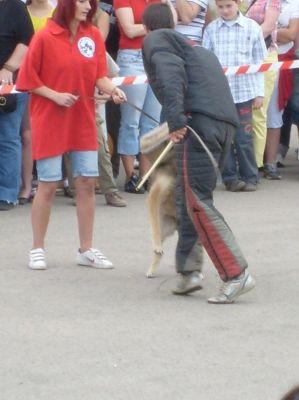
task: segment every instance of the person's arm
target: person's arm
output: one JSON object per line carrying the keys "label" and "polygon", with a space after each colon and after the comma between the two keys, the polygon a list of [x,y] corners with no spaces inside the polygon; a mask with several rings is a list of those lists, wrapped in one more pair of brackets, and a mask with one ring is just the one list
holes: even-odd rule
{"label": "person's arm", "polygon": [[271,34],[274,30],[276,26],[277,21],[279,16],[279,10],[276,8],[269,6],[265,13],[264,21],[261,25],[261,26],[263,33],[264,38],[265,38]]}
{"label": "person's arm", "polygon": [[202,44],[202,48],[203,47],[213,52],[213,41],[211,40],[210,29],[207,27],[206,27],[203,34]]}
{"label": "person's arm", "polygon": [[213,17],[210,7],[208,7],[207,10],[205,19],[204,28],[205,30],[205,28],[209,23],[213,21],[214,18]]}
{"label": "person's arm", "polygon": [[19,69],[26,53],[28,48],[27,46],[21,43],[19,43],[15,48],[15,49],[9,58],[4,64],[1,70],[0,71],[0,80],[4,83],[12,84],[13,82],[13,73]]}
{"label": "person's arm", "polygon": [[131,39],[136,37],[143,36],[146,34],[145,27],[141,24],[136,24],[134,20],[134,16],[132,8],[128,7],[124,7],[117,9],[115,12],[117,18],[126,36]]}
{"label": "person's arm", "polygon": [[[260,26],[257,25],[257,29],[254,42],[253,41],[252,56],[252,63],[255,64],[259,64],[263,62],[267,55],[267,48],[266,48],[262,30]],[[258,88],[257,98],[255,100],[254,104],[254,108],[259,108],[259,104],[261,103],[261,98],[265,97],[264,96],[264,74],[262,73],[256,73]]]}
{"label": "person's arm", "polygon": [[283,44],[295,41],[299,33],[299,18],[294,18],[289,21],[289,24],[287,28],[281,28],[277,30],[277,40],[278,44]]}
{"label": "person's arm", "polygon": [[59,106],[70,107],[78,100],[79,96],[74,94],[68,93],[63,93],[53,90],[46,86],[41,86],[41,87],[33,89],[30,92],[40,96],[45,97],[54,102]]}
{"label": "person's arm", "polygon": [[16,84],[17,90],[29,92],[47,98],[60,106],[70,107],[78,100],[78,96],[74,93],[60,93],[48,87],[43,81],[40,76],[40,72],[43,63],[44,45],[44,40],[41,35],[37,34],[33,38],[30,44],[29,49],[24,60],[23,61],[19,71]]}
{"label": "person's arm", "polygon": [[154,71],[155,87],[157,87],[161,95],[163,109],[169,128],[171,135],[174,134],[173,138],[182,136],[185,131],[187,120],[185,112],[185,96],[187,89],[188,82],[187,75],[184,64],[184,60],[180,57],[162,49],[158,49],[153,52],[150,60],[148,60],[151,69]]}
{"label": "person's arm", "polygon": [[103,78],[99,78],[96,82],[96,87],[102,92],[111,96],[113,100],[116,104],[124,103],[127,99],[125,93],[120,89],[114,85],[108,77],[101,77]]}
{"label": "person's arm", "polygon": [[192,22],[192,21],[199,13],[201,9],[201,8],[198,4],[191,2],[187,0],[176,0],[176,9],[178,16],[179,20],[183,22],[184,24],[188,24]]}
{"label": "person's arm", "polygon": [[176,26],[178,21],[178,16],[176,10],[173,5],[171,1],[172,0],[161,0],[161,3],[167,4],[169,7],[172,13],[173,18],[174,22],[175,27]]}
{"label": "person's arm", "polygon": [[107,38],[109,33],[110,25],[110,18],[109,14],[104,11],[101,10],[101,11],[98,15],[96,22],[96,25],[97,27],[100,31],[102,35],[104,41],[106,41]]}

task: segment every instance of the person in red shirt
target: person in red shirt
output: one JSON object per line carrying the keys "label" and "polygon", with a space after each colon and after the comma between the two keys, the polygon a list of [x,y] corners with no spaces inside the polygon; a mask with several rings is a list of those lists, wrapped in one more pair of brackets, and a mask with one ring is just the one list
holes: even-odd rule
{"label": "person in red shirt", "polygon": [[58,181],[62,179],[61,160],[64,153],[69,151],[75,182],[80,244],[77,259],[77,264],[99,268],[112,268],[113,264],[98,250],[92,248],[93,225],[95,208],[94,188],[95,178],[98,174],[97,153],[97,136],[95,120],[94,90],[96,86],[100,91],[111,95],[115,103],[120,103],[126,100],[124,92],[113,85],[107,77],[105,47],[98,29],[92,26],[91,22],[97,7],[97,0],[65,0],[59,2],[52,19],[48,20],[46,27],[37,33],[31,43],[17,80],[17,90],[32,92],[30,106],[32,129],[32,147],[33,157],[37,162],[37,168],[39,184],[32,208],[33,247],[30,253],[29,267],[33,269],[46,269],[44,242],[49,220],[51,208]]}
{"label": "person in red shirt", "polygon": [[[120,68],[120,76],[133,76],[145,74],[143,65],[141,47],[146,32],[142,22],[142,15],[148,3],[148,0],[114,0],[114,6],[120,29],[120,40],[117,61]],[[117,147],[123,163],[126,175],[125,191],[131,193],[145,193],[144,187],[137,191],[136,188],[139,179],[134,172],[134,161],[136,156],[139,155],[139,163],[140,178],[146,173],[150,165],[145,155],[140,154],[139,140],[140,136],[150,131],[158,125],[137,110],[133,109],[130,105],[125,103],[121,105],[121,119]],[[137,84],[139,85],[126,86],[124,89],[129,101],[150,115],[156,120],[160,120],[161,107],[148,84]],[[163,0],[170,6],[175,17],[176,13],[169,0]]]}

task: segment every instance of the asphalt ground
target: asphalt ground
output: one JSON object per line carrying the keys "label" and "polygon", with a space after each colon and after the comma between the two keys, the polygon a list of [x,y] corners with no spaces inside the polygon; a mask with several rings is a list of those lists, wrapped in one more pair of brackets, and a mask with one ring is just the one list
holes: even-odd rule
{"label": "asphalt ground", "polygon": [[[115,270],[105,271],[76,266],[75,259],[78,243],[75,210],[69,199],[57,195],[51,218],[46,245],[49,269],[45,271],[32,271],[27,268],[28,254],[31,245],[30,206],[20,206],[14,210],[0,213],[0,269],[1,277],[0,302],[0,400],[7,400],[256,400],[279,400],[288,389],[299,382],[299,292],[298,288],[299,230],[299,165],[292,145],[287,158],[282,181],[267,181],[262,179],[257,193],[229,193],[219,186],[215,193],[215,203],[233,230],[257,280],[257,287],[233,305],[211,305],[206,301],[215,291],[220,282],[214,268],[206,255],[204,290],[185,297],[172,296],[171,290],[175,283],[176,276],[173,265],[176,236],[169,238],[165,245],[165,254],[156,279],[147,279],[145,275],[151,259],[151,243],[145,199],[146,195],[124,194],[129,206],[119,209],[106,206],[103,195],[97,196],[97,203],[94,246],[99,248],[115,263]],[[121,191],[125,180],[122,175],[118,182]]]}

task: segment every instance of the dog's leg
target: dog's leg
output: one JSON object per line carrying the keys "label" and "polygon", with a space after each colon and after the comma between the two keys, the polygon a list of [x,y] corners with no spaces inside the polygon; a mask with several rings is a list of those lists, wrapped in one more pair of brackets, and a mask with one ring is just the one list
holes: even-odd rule
{"label": "dog's leg", "polygon": [[148,198],[148,208],[153,244],[153,249],[154,253],[151,265],[149,269],[146,274],[148,278],[154,277],[154,275],[159,264],[163,254],[162,243],[161,220],[161,187],[158,179],[153,184],[150,190]]}
{"label": "dog's leg", "polygon": [[147,272],[146,276],[149,278],[151,278],[155,277],[156,271],[163,255],[163,250],[161,249],[159,250],[154,250],[154,253],[151,265]]}
{"label": "dog's leg", "polygon": [[171,217],[167,215],[162,216],[162,212],[160,209],[160,214],[159,219],[160,223],[161,243],[161,247],[159,248],[158,246],[154,248],[154,253],[152,263],[147,273],[147,277],[154,277],[159,264],[163,255],[163,252],[162,245],[165,239],[170,236],[173,235],[177,228],[176,221],[175,217]]}

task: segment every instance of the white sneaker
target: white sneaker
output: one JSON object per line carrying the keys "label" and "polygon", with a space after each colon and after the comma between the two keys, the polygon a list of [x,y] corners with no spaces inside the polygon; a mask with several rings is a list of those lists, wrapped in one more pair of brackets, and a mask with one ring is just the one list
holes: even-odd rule
{"label": "white sneaker", "polygon": [[186,275],[180,274],[179,278],[178,278],[176,286],[172,291],[173,294],[178,295],[186,295],[202,289],[202,283],[203,277],[202,273],[201,273],[197,271],[194,271]]}
{"label": "white sneaker", "polygon": [[44,249],[40,248],[35,248],[37,249],[32,249],[29,254],[29,265],[28,263],[29,268],[30,268],[34,270],[43,270],[47,269],[47,266],[45,260],[45,253]]}
{"label": "white sneaker", "polygon": [[243,274],[240,278],[230,280],[226,282],[222,285],[218,294],[208,299],[208,303],[219,304],[228,304],[232,303],[241,295],[251,290],[255,287],[256,282],[254,278],[245,270]]}
{"label": "white sneaker", "polygon": [[104,256],[99,250],[92,248],[91,248],[81,254],[78,250],[77,257],[77,264],[79,265],[92,267],[100,269],[110,269],[114,268],[113,263]]}

